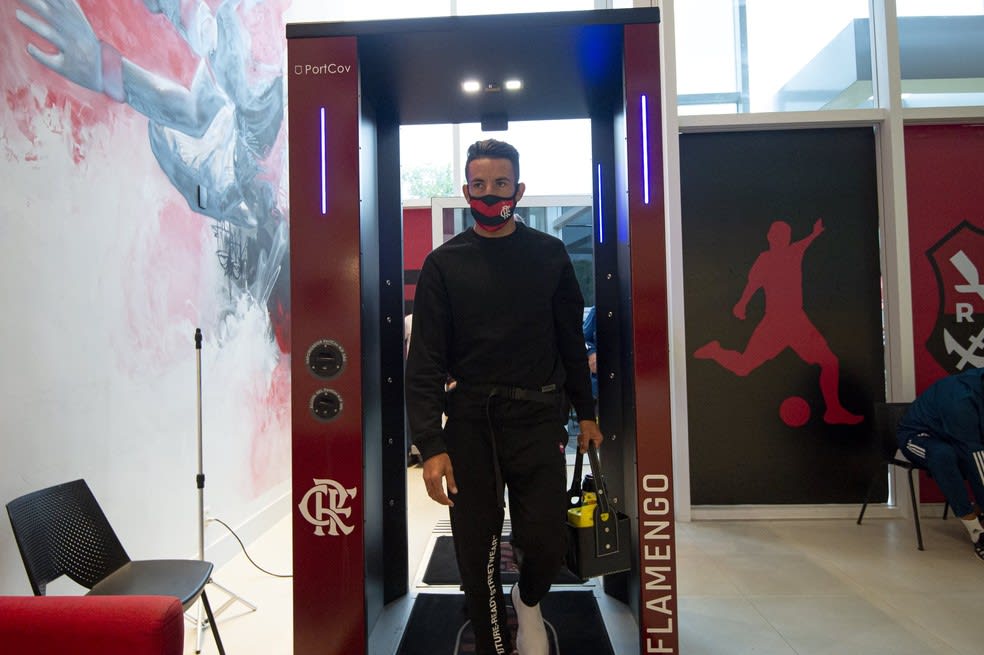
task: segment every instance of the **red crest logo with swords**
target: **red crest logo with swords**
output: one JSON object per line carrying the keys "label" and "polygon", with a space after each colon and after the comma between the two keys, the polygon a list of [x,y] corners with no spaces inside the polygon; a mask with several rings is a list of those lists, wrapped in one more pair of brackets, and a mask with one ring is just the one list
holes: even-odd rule
{"label": "red crest logo with swords", "polygon": [[984,231],[964,220],[926,252],[937,277],[939,292],[939,307],[936,324],[925,345],[928,351],[944,369],[953,374],[968,367],[984,368],[984,284],[981,279],[984,262]]}

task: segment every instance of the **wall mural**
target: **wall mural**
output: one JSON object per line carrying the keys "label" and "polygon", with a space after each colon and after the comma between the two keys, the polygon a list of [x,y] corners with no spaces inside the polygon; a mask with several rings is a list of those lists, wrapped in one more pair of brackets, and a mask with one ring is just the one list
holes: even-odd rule
{"label": "wall mural", "polygon": [[[248,434],[252,482],[259,487],[271,482],[269,462],[289,460],[289,285],[283,66],[284,57],[283,14],[290,0],[142,0],[16,0],[0,6],[0,28],[6,48],[0,71],[5,100],[0,117],[0,141],[10,188],[26,214],[77,212],[78,229],[86,231],[121,223],[114,255],[120,257],[120,305],[106,323],[120,326],[118,366],[133,376],[166,373],[179,357],[191,358],[193,327],[202,327],[212,367],[207,374],[223,380],[216,411]],[[76,189],[73,179],[100,180]]]}

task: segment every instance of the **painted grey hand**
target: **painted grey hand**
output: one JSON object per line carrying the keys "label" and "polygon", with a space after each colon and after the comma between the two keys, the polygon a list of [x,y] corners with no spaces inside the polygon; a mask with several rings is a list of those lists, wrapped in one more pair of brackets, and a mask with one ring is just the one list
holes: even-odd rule
{"label": "painted grey hand", "polygon": [[27,51],[37,61],[75,83],[96,92],[103,92],[102,57],[102,46],[83,11],[75,0],[17,0],[19,4],[30,10],[33,14],[17,8],[16,15],[19,22],[55,48],[55,53],[46,52],[33,43],[28,44]]}

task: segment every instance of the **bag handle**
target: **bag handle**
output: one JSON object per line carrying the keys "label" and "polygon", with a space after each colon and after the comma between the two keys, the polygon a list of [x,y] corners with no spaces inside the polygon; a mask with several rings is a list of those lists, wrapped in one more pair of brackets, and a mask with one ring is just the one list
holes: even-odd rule
{"label": "bag handle", "polygon": [[[597,503],[604,513],[608,513],[610,508],[607,492],[607,487],[602,476],[600,462],[597,451],[593,443],[589,443],[588,454],[589,467],[596,486]],[[569,494],[571,506],[578,506],[581,493],[581,484],[584,454],[577,449]]]}
{"label": "bag handle", "polygon": [[571,485],[568,492],[569,498],[569,507],[575,507],[580,504],[581,492],[581,483],[583,467],[583,454],[577,448]]}

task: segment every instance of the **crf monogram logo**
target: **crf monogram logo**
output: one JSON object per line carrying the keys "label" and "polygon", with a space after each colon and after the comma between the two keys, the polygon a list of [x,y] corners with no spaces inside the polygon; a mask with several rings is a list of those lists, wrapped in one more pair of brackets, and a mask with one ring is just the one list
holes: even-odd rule
{"label": "crf monogram logo", "polygon": [[[327,535],[336,536],[340,533],[347,535],[353,531],[354,526],[347,525],[343,519],[350,519],[352,508],[346,506],[349,500],[354,499],[358,493],[356,488],[347,489],[335,480],[327,479],[314,479],[314,486],[305,494],[298,507],[302,515],[307,521],[315,526],[314,534],[318,536],[325,536],[324,526],[328,526]],[[313,498],[315,507],[311,508]]]}

